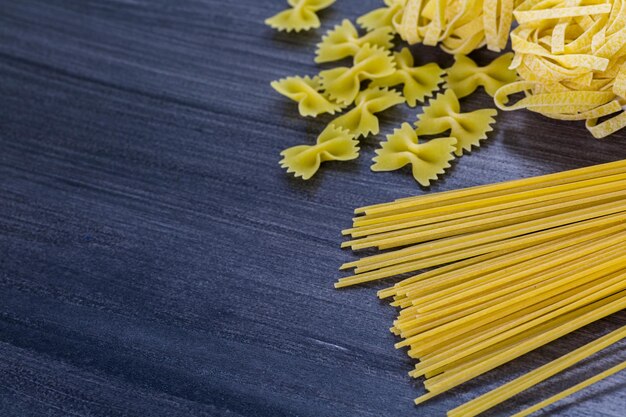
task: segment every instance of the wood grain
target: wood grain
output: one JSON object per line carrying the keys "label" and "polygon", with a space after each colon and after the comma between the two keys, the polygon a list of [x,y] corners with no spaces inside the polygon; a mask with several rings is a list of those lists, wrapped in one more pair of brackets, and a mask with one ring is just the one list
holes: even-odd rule
{"label": "wood grain", "polygon": [[[353,18],[379,5],[378,0],[342,0],[322,14],[323,28],[310,34],[288,35],[273,32],[261,22],[284,6],[283,0],[253,0],[5,0],[0,2],[0,403],[0,416],[434,416],[626,322],[623,312],[588,327],[463,386],[417,409],[411,400],[423,392],[420,383],[406,376],[412,365],[404,353],[393,349],[394,338],[387,330],[396,312],[374,297],[377,284],[341,291],[332,289],[338,266],[353,256],[339,249],[340,229],[349,226],[354,207],[406,196],[553,172],[626,157],[624,133],[602,142],[592,139],[579,123],[559,123],[525,112],[500,115],[496,130],[484,148],[456,162],[449,175],[429,191],[418,188],[407,171],[375,174],[368,169],[380,136],[364,141],[359,161],[327,164],[316,177],[307,183],[288,177],[277,164],[282,148],[313,141],[327,119],[304,119],[268,86],[270,81],[287,75],[317,73],[311,57],[321,33],[346,17]],[[619,375],[549,410],[552,416],[622,416],[626,406],[625,375]],[[511,401],[489,415],[506,415],[561,387],[624,359],[624,343],[611,352]],[[383,114],[383,134],[416,116],[411,109],[395,109]],[[450,57],[433,48],[416,47],[416,61],[450,63]],[[490,98],[478,93],[462,103],[467,109],[490,106]]]}

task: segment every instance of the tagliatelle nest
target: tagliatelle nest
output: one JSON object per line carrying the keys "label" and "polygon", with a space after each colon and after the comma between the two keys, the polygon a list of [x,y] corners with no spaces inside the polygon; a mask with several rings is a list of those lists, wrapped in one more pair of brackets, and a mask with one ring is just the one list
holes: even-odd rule
{"label": "tagliatelle nest", "polygon": [[[553,1],[539,3],[533,0],[522,2],[513,14],[520,25],[510,34],[515,55],[512,66],[524,80],[502,87],[496,94],[496,103],[502,110],[513,110],[523,108],[560,120],[586,120],[587,129],[597,138],[603,138],[626,126],[626,114],[621,110],[626,100],[626,2],[610,0]],[[527,96],[513,104],[507,104],[509,95],[523,91]],[[616,115],[598,125],[598,119],[612,114]]]}

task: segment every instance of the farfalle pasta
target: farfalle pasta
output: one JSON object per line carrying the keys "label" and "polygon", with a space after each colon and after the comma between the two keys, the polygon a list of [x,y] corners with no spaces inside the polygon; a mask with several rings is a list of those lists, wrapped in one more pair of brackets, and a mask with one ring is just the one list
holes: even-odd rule
{"label": "farfalle pasta", "polygon": [[444,71],[435,63],[431,63],[418,67],[414,67],[414,61],[413,56],[408,48],[403,48],[400,52],[394,53],[394,59],[396,66],[396,71],[392,74],[386,77],[375,79],[369,86],[392,87],[398,85],[403,85],[403,94],[408,105],[412,107],[416,106],[418,102],[423,102],[425,98],[430,96],[438,87],[443,80]]}
{"label": "farfalle pasta", "polygon": [[289,148],[281,152],[283,158],[280,162],[281,167],[286,168],[288,173],[294,173],[295,177],[300,177],[305,180],[310,179],[318,170],[322,162],[329,161],[345,161],[355,159],[359,156],[358,142],[353,135],[348,131],[331,124],[320,134],[315,145],[301,145]]}
{"label": "farfalle pasta", "polygon": [[324,89],[330,98],[338,102],[347,104],[352,103],[358,94],[363,80],[372,80],[390,75],[395,71],[395,65],[392,56],[385,49],[366,44],[357,52],[354,58],[352,67],[340,67],[320,72],[321,83]]}
{"label": "farfalle pasta", "polygon": [[320,21],[316,12],[326,8],[333,4],[337,0],[288,0],[288,3],[291,7],[265,20],[266,24],[280,31],[294,32],[304,31],[320,27]]}
{"label": "farfalle pasta", "polygon": [[357,137],[370,135],[379,133],[379,122],[375,114],[402,103],[406,100],[396,91],[380,88],[370,88],[359,93],[355,100],[355,107],[330,123],[349,131]]}
{"label": "farfalle pasta", "polygon": [[394,130],[393,134],[387,135],[387,141],[382,143],[380,149],[376,151],[377,156],[373,158],[374,163],[371,168],[374,171],[391,171],[399,169],[409,164],[412,166],[412,173],[416,181],[421,185],[426,187],[430,185],[430,182],[437,179],[439,175],[444,173],[446,169],[450,167],[450,161],[454,159],[454,152],[456,148],[456,139],[452,137],[445,137],[434,139],[424,143],[419,143],[415,130],[407,123],[403,123],[400,129]]}
{"label": "farfalle pasta", "polygon": [[[501,87],[495,95],[496,105],[503,110],[527,109],[555,119],[566,120],[585,120],[587,128],[595,138],[602,138],[626,126],[626,114],[621,110],[626,101],[626,69],[624,65],[626,61],[626,3],[617,0],[571,2],[567,0],[546,2],[522,1],[513,13],[520,25],[511,32],[512,47],[515,53],[512,66],[523,80]],[[523,91],[526,97],[509,105],[509,96]],[[598,124],[599,118],[613,116]]]}
{"label": "farfalle pasta", "polygon": [[491,126],[496,120],[492,118],[497,115],[496,109],[483,109],[465,113],[460,113],[460,105],[458,99],[452,90],[446,90],[445,94],[440,94],[434,99],[430,101],[428,106],[424,108],[424,113],[420,114],[416,123],[416,132],[418,136],[433,135],[440,134],[450,130],[450,136],[457,139],[455,155],[461,156],[464,150],[470,152],[473,146],[479,146],[481,140],[486,139],[487,133],[493,130]]}
{"label": "farfalle pasta", "polygon": [[361,16],[357,19],[357,23],[362,27],[368,31],[372,31],[384,27],[391,27],[394,31],[401,25],[404,8],[407,0],[384,0],[386,7],[376,9],[366,14]]}
{"label": "farfalle pasta", "polygon": [[320,82],[319,77],[303,77],[295,76],[281,79],[277,81],[273,81],[271,85],[278,93],[298,103],[299,113],[303,116],[315,116],[325,113],[333,114],[341,110],[344,106],[332,101],[322,93],[322,88]]}
{"label": "farfalle pasta", "polygon": [[455,55],[455,62],[447,71],[445,87],[453,90],[458,98],[465,97],[472,93],[481,85],[489,95],[493,97],[498,89],[517,80],[517,73],[513,70],[509,69],[513,59],[513,53],[507,53],[495,59],[489,64],[483,67],[478,66],[472,59],[464,55]]}
{"label": "farfalle pasta", "polygon": [[433,46],[439,44],[447,52],[453,54],[466,54],[485,45],[492,51],[501,51],[506,45],[511,24],[514,0],[407,0],[402,15],[401,23],[396,27],[402,38],[411,44],[420,43]]}
{"label": "farfalle pasta", "polygon": [[366,44],[388,49],[392,47],[393,32],[390,26],[379,27],[373,30],[360,37],[357,30],[349,20],[345,19],[341,23],[331,30],[322,38],[322,42],[317,45],[315,62],[320,63],[335,61],[354,55]]}

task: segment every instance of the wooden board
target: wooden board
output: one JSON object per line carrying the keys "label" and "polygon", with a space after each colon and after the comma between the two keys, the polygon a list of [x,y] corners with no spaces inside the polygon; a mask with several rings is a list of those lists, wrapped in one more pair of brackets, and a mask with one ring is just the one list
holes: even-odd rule
{"label": "wooden board", "polygon": [[[482,149],[457,161],[447,177],[428,190],[420,189],[407,172],[373,173],[368,169],[381,135],[363,141],[361,159],[346,163],[329,163],[308,183],[288,177],[278,164],[281,149],[313,141],[328,119],[301,119],[295,107],[270,89],[269,81],[288,75],[317,73],[312,57],[321,34],[345,18],[353,18],[379,5],[378,0],[341,0],[322,15],[323,29],[302,35],[278,34],[262,24],[264,19],[285,6],[280,0],[4,0],[0,4],[0,416],[434,416],[626,322],[624,313],[599,322],[417,408],[411,403],[424,389],[406,375],[413,365],[404,352],[393,350],[394,337],[387,331],[396,311],[374,297],[377,284],[340,291],[332,289],[339,265],[354,256],[339,249],[340,230],[350,225],[353,207],[407,196],[548,173],[626,157],[626,133],[602,142],[592,139],[580,123],[560,123],[525,112],[499,115],[496,130]],[[549,410],[553,416],[623,416],[626,375],[619,375]],[[624,343],[604,356],[512,401],[489,415],[505,415],[567,384],[624,359]],[[416,117],[414,109],[390,110],[383,115],[383,134]],[[450,64],[450,57],[435,48],[415,47],[416,62]],[[463,101],[464,109],[491,106],[490,99],[481,92]]]}

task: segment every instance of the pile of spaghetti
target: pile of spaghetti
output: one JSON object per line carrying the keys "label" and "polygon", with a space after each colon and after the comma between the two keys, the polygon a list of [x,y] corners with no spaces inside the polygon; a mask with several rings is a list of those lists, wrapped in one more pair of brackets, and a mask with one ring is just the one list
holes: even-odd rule
{"label": "pile of spaghetti", "polygon": [[[419,360],[410,376],[426,378],[424,385],[429,392],[415,401],[419,404],[597,320],[626,309],[626,193],[626,160],[612,163],[537,177],[410,198],[358,209],[353,228],[343,231],[353,238],[342,245],[357,250],[372,248],[384,251],[343,265],[342,269],[354,269],[354,274],[340,279],[335,286],[339,288],[408,273],[416,273],[379,293],[380,298],[393,298],[392,305],[401,309],[391,331],[404,340],[397,343],[398,348],[408,348],[409,357]],[[626,327],[583,347],[451,412],[451,416],[471,417],[556,374],[597,352],[626,338]],[[626,367],[625,362],[571,389],[575,391]]]}

